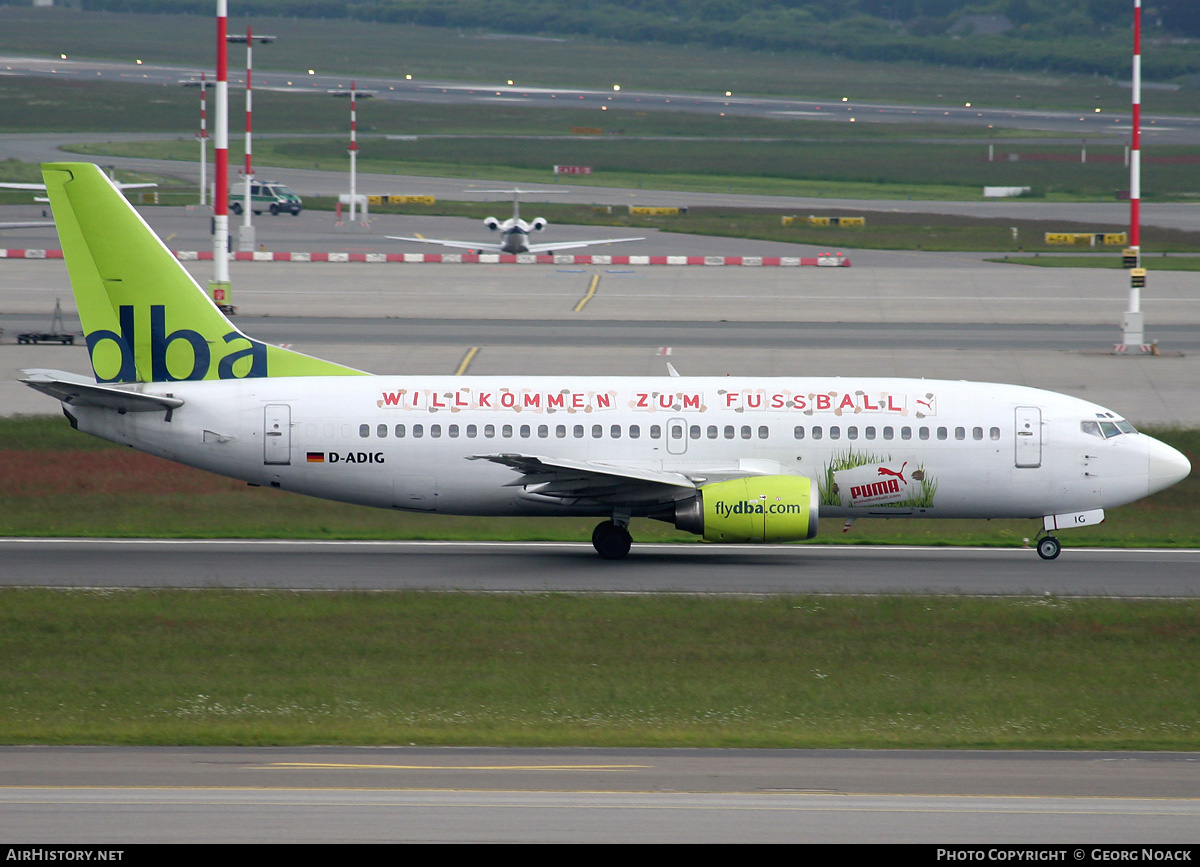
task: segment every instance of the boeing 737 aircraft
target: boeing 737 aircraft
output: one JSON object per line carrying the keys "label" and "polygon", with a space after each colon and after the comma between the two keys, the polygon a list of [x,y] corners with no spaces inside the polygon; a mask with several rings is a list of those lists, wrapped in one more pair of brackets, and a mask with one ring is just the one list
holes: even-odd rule
{"label": "boeing 737 aircraft", "polygon": [[539,217],[530,222],[521,219],[519,212],[519,194],[536,191],[514,190],[482,190],[483,193],[511,193],[513,197],[513,216],[502,222],[491,216],[484,218],[484,225],[491,231],[498,232],[501,239],[500,244],[428,239],[417,237],[385,236],[390,239],[434,244],[456,248],[512,254],[540,253],[605,244],[646,240],[642,237],[536,244],[529,244],[529,233],[543,231],[549,223],[543,218]]}
{"label": "boeing 737 aircraft", "polygon": [[891,517],[1028,518],[1041,521],[1037,552],[1048,561],[1061,551],[1055,531],[1101,522],[1105,510],[1162,490],[1188,476],[1190,464],[1180,452],[1142,433],[1110,409],[1078,398],[1015,385],[869,377],[377,376],[257,341],[231,325],[104,174],[91,164],[58,163],[43,168],[94,371],[94,379],[50,370],[26,370],[23,382],[59,400],[76,429],[166,458],[259,485],[370,506],[445,514],[601,517],[592,541],[602,558],[619,559],[630,551],[630,518],[657,518],[716,542],[771,542],[809,539],[819,518]]}

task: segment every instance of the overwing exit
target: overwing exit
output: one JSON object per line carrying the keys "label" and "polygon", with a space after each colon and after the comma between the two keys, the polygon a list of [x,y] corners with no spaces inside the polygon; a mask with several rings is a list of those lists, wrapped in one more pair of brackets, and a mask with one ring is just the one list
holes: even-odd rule
{"label": "overwing exit", "polygon": [[1058,531],[1101,522],[1107,510],[1172,486],[1191,472],[1187,458],[1101,405],[1074,397],[1017,385],[859,376],[699,377],[374,375],[255,340],[230,323],[100,169],[85,163],[55,163],[42,167],[94,370],[91,378],[50,370],[25,370],[23,382],[57,400],[76,429],[185,464],[260,485],[335,500],[404,511],[467,515],[598,516],[592,542],[600,556],[616,561],[630,553],[632,519],[662,520],[714,543],[809,540],[823,517],[1025,518],[1040,521],[1037,551],[1047,561],[1059,556]]}
{"label": "overwing exit", "polygon": [[513,215],[503,222],[491,216],[485,218],[484,224],[490,231],[498,233],[501,240],[497,243],[428,239],[421,237],[385,236],[390,239],[432,244],[463,249],[513,254],[523,254],[548,252],[606,244],[642,241],[644,237],[606,239],[536,244],[529,244],[530,233],[544,231],[548,224],[544,218],[540,217],[528,222],[520,217],[519,196],[524,193],[541,192],[555,193],[560,191],[539,191],[512,189],[508,190],[482,190],[478,192],[511,194],[513,198]]}

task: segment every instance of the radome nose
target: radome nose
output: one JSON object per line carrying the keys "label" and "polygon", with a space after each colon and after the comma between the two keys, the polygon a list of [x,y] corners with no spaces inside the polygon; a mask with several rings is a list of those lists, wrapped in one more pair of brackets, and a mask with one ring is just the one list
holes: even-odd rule
{"label": "radome nose", "polygon": [[1148,456],[1148,493],[1154,493],[1176,484],[1188,476],[1191,470],[1191,464],[1182,453],[1170,446],[1155,439],[1147,437],[1149,441]]}

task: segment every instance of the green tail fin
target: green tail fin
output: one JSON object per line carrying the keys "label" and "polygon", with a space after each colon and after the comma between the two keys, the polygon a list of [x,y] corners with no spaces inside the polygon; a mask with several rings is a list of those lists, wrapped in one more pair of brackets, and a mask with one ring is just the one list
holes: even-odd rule
{"label": "green tail fin", "polygon": [[360,371],[247,338],[227,319],[100,169],[91,163],[47,163],[42,169],[97,382],[142,382],[326,375],[360,375]]}

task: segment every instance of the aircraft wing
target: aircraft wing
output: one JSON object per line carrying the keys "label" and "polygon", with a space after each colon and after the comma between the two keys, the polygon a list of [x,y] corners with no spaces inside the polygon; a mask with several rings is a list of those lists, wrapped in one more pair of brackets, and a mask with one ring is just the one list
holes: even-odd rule
{"label": "aircraft wing", "polygon": [[565,242],[530,245],[528,249],[530,253],[549,252],[590,246],[646,240],[644,237],[634,237],[630,238],[623,238]]}
{"label": "aircraft wing", "polygon": [[139,412],[171,410],[183,405],[184,401],[178,398],[162,395],[149,394],[136,390],[137,386],[132,387],[99,384],[84,377],[62,371],[39,369],[29,369],[21,371],[25,376],[21,381],[32,388],[73,406],[79,405],[104,407],[122,412]]}
{"label": "aircraft wing", "polygon": [[[0,189],[23,190],[46,192],[46,185],[42,183],[0,182]],[[159,185],[153,182],[127,183],[116,181],[112,181],[120,190],[131,189],[153,188]]]}
{"label": "aircraft wing", "polygon": [[690,495],[696,488],[696,483],[684,474],[603,463],[576,461],[523,454],[503,453],[469,456],[468,460],[486,460],[511,468],[520,475],[507,486],[520,486],[537,499],[555,500],[568,504],[583,500],[608,504],[645,505],[670,502]]}
{"label": "aircraft wing", "polygon": [[491,252],[501,252],[502,248],[499,244],[421,238],[397,236],[384,236],[389,239],[440,245],[456,248],[472,250],[483,250]]}

